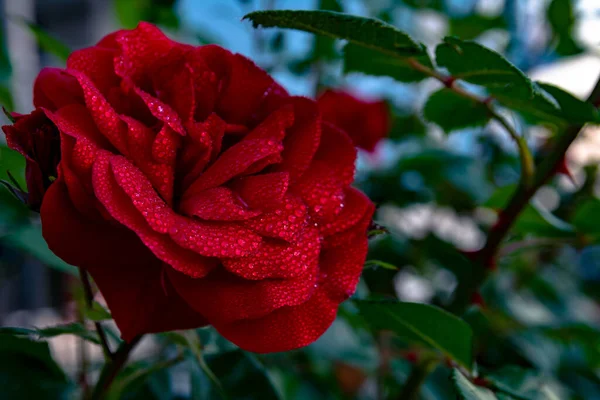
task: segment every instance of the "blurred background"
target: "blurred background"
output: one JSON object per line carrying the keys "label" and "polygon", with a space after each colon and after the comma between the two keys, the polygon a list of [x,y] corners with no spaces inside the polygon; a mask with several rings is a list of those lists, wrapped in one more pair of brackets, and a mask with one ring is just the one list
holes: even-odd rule
{"label": "blurred background", "polygon": [[[495,218],[494,210],[501,206],[519,178],[518,159],[510,138],[496,125],[448,132],[424,119],[421,109],[429,94],[441,86],[433,81],[405,84],[386,78],[342,73],[341,44],[295,31],[255,30],[240,18],[252,10],[279,9],[325,9],[381,18],[403,30],[433,49],[446,34],[474,40],[500,52],[534,79],[554,84],[584,99],[600,73],[600,0],[341,0],[0,0],[0,102],[9,110],[27,114],[32,108],[32,84],[43,66],[62,66],[68,51],[89,46],[114,29],[134,27],[142,19],[159,25],[178,40],[198,45],[212,42],[250,57],[293,94],[314,97],[325,88],[343,88],[367,99],[385,99],[394,117],[392,131],[371,153],[359,152],[357,183],[378,204],[377,221],[391,232],[372,241],[369,258],[372,266],[366,269],[359,292],[445,306],[461,281],[461,252],[480,249]],[[597,290],[600,282],[600,248],[594,241],[600,230],[599,214],[580,214],[582,204],[595,201],[599,191],[596,166],[600,158],[600,132],[589,127],[571,148],[567,157],[570,176],[563,174],[542,189],[513,229],[511,240],[503,249],[501,272],[485,285],[480,302],[488,310],[471,316],[480,333],[491,332],[479,346],[478,361],[484,366],[512,364],[553,375],[545,387],[556,398],[600,398],[600,336],[572,328],[584,324],[590,328],[600,324]],[[51,254],[42,239],[38,219],[5,190],[0,187],[0,326],[43,326],[75,319],[76,281],[74,269]],[[272,378],[292,398],[372,397],[376,383],[368,375],[381,364],[372,338],[357,334],[345,310],[327,334],[298,357],[300,371],[287,372],[279,367],[284,360],[265,358]],[[540,158],[553,131],[507,111],[508,119],[523,133]],[[20,156],[6,147],[0,138],[0,179],[8,179],[7,170],[24,186],[24,163]],[[75,371],[74,338],[60,338],[51,342],[56,356],[70,371]],[[583,221],[588,222],[584,237],[572,228]],[[541,325],[556,328],[550,336],[539,332]],[[406,365],[399,363],[398,374],[406,373]],[[303,377],[298,382],[291,380],[290,373]],[[428,398],[438,398],[431,388]]]}

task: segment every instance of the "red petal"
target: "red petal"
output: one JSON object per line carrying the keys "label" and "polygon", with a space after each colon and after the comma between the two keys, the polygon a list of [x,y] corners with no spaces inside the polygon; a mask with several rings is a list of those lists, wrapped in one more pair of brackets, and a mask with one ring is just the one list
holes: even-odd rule
{"label": "red petal", "polygon": [[294,121],[294,109],[292,105],[286,104],[271,114],[245,137],[245,139],[271,139],[281,141],[284,137],[287,129],[293,125]]}
{"label": "red petal", "polygon": [[117,55],[115,49],[99,47],[90,47],[74,51],[69,57],[67,61],[67,68],[79,71],[87,75],[101,92],[106,95],[111,87],[118,86],[120,81],[119,77],[114,73],[114,57]]}
{"label": "red petal", "polygon": [[231,186],[243,199],[251,208],[267,209],[275,207],[279,205],[288,189],[289,181],[289,174],[285,172],[279,172],[275,173],[270,173],[259,175],[246,176],[238,179],[232,182]]}
{"label": "red petal", "polygon": [[195,101],[195,119],[199,121],[203,120],[209,116],[215,109],[215,105],[219,95],[219,90],[223,77],[218,76],[218,74],[228,70],[227,61],[231,56],[230,52],[216,45],[207,45],[193,48],[186,55],[187,64],[191,68],[194,81]]}
{"label": "red petal", "polygon": [[315,290],[316,276],[318,266],[316,263],[310,266],[306,274],[292,279],[271,279],[252,281],[241,278],[222,269],[218,269],[202,279],[192,279],[180,273],[170,272],[169,276],[174,286],[178,292],[192,308],[201,313],[213,324],[227,323],[242,319],[262,317],[281,307],[301,304],[308,300]]}
{"label": "red petal", "polygon": [[76,104],[72,104],[63,107],[54,113],[50,110],[44,109],[46,115],[57,127],[61,133],[66,134],[77,139],[87,139],[102,149],[112,150],[113,148],[109,141],[102,135],[96,126],[88,110],[84,105]]}
{"label": "red petal", "polygon": [[324,123],[322,127],[322,133],[320,145],[314,157],[313,161],[322,161],[326,163],[330,169],[332,169],[342,185],[346,186],[351,184],[354,178],[356,154],[356,150],[351,140],[346,133],[342,131],[330,124]]}
{"label": "red petal", "polygon": [[286,195],[283,204],[277,209],[264,213],[259,216],[244,222],[244,225],[261,235],[285,240],[289,242],[293,241],[306,224],[306,207],[302,201],[297,197],[292,195]]}
{"label": "red petal", "polygon": [[331,221],[319,225],[320,232],[326,237],[343,231],[350,228],[362,220],[365,214],[369,211],[372,213],[373,204],[368,197],[358,190],[350,187],[345,192],[345,196],[342,210],[338,216]]}
{"label": "red petal", "polygon": [[338,215],[342,209],[342,204],[344,197],[344,189],[347,185],[340,181],[340,177],[325,163],[321,161],[314,161],[311,166],[301,178],[296,185],[292,186],[292,191],[300,196],[307,206],[310,214],[318,224],[326,221],[330,221]]}
{"label": "red petal", "polygon": [[132,202],[118,185],[111,171],[110,162],[111,155],[101,150],[93,169],[93,183],[96,196],[113,218],[136,233],[145,245],[160,259],[169,264],[175,269],[193,277],[202,277],[215,267],[215,262],[190,251],[186,251],[173,242],[169,236],[161,234],[151,229],[140,213],[134,206]]}
{"label": "red petal", "polygon": [[110,162],[114,178],[116,182],[130,199],[133,205],[145,219],[149,226],[158,233],[167,233],[175,218],[175,214],[158,195],[149,181],[140,170],[131,164],[128,160],[121,156],[110,156]]}
{"label": "red petal", "polygon": [[227,188],[223,187],[218,187],[203,191],[195,195],[190,196],[183,200],[180,206],[180,210],[187,215],[192,216],[196,216],[205,220],[211,220],[232,221],[249,219],[258,215],[261,211],[249,210],[248,208],[234,192]]}
{"label": "red petal", "polygon": [[33,102],[36,108],[45,108],[54,111],[69,104],[84,104],[84,99],[82,90],[76,79],[61,69],[48,67],[42,69],[35,80],[33,92]]}
{"label": "red petal", "polygon": [[265,240],[257,250],[256,252],[246,257],[222,260],[223,264],[227,270],[241,276],[246,279],[255,280],[259,280],[269,278],[292,278],[304,275],[309,268],[318,263],[320,247],[320,238],[318,230],[314,228],[308,227],[298,234],[297,240],[293,243],[282,243],[281,241],[269,240]]}
{"label": "red petal", "polygon": [[170,52],[160,59],[157,64],[152,70],[151,75],[153,88],[160,100],[169,105],[175,110],[184,122],[190,121],[193,119],[195,111],[195,98],[194,73],[191,67],[187,64],[185,56],[188,50],[182,47],[178,46],[172,48]]}
{"label": "red petal", "polygon": [[140,334],[198,327],[206,324],[204,318],[195,312],[170,288],[163,289],[161,282],[161,263],[148,250],[132,232],[118,225],[113,225],[101,220],[90,220],[79,214],[73,206],[63,183],[57,180],[48,190],[41,211],[43,235],[51,250],[66,262],[89,270],[107,302],[113,316],[125,340],[130,340]]}
{"label": "red petal", "polygon": [[165,123],[176,132],[185,137],[186,133],[178,114],[168,105],[147,93],[135,85],[134,90],[146,105],[154,117]]}
{"label": "red petal", "polygon": [[185,218],[180,218],[177,225],[170,231],[170,235],[177,244],[184,248],[189,249],[197,253],[207,257],[238,257],[254,252],[261,242],[261,237],[255,234],[249,230],[232,223],[208,222],[198,221]]}
{"label": "red petal", "polygon": [[105,98],[86,75],[78,71],[72,70],[67,71],[76,78],[79,82],[83,91],[87,108],[91,114],[99,130],[113,145],[121,154],[128,155],[126,139],[127,133],[127,126],[122,120]]}
{"label": "red petal", "polygon": [[146,78],[153,64],[169,53],[172,48],[178,44],[168,38],[155,26],[146,22],[140,22],[137,28],[130,30],[123,30],[117,35],[116,40],[121,50],[120,52],[121,56],[115,60],[115,70],[118,75],[124,78],[127,77],[133,80],[138,86],[145,87],[142,83]]}
{"label": "red petal", "polygon": [[156,136],[152,145],[152,154],[154,161],[155,161],[161,164],[174,165],[176,161],[177,152],[181,144],[181,137],[176,134],[172,129],[167,126],[163,126],[162,128]]}
{"label": "red petal", "polygon": [[364,231],[361,237],[358,236],[346,245],[321,251],[319,284],[327,294],[330,299],[338,303],[345,301],[354,293],[363,270],[368,248],[368,241]]}
{"label": "red petal", "polygon": [[[175,168],[173,165],[163,164],[155,162],[152,152],[155,141],[158,137],[152,130],[133,118],[127,117],[122,117],[128,126],[128,133],[127,137],[130,156],[134,163],[145,175],[167,204],[171,205],[173,196],[174,174]],[[164,161],[169,161],[168,159],[173,157],[173,148],[177,146],[178,141],[180,137],[172,132],[172,130],[164,125],[163,130],[168,130],[172,134],[167,134],[169,138],[165,143],[165,147],[169,150],[165,152]],[[159,151],[157,150],[156,158],[163,158]]]}
{"label": "red petal", "polygon": [[354,241],[366,238],[367,234],[367,230],[372,221],[373,214],[376,207],[371,203],[364,214],[358,222],[349,228],[345,230],[325,237],[323,243],[323,248],[329,249],[329,248],[342,246],[343,247],[348,246],[349,243]]}
{"label": "red petal", "polygon": [[303,347],[313,342],[321,336],[333,322],[337,313],[338,304],[328,298],[323,290],[317,289],[314,295],[306,302],[296,306],[283,307],[261,318],[253,319],[246,319],[227,324],[219,323],[213,325],[223,336],[245,350],[258,353],[266,353],[287,351]]}
{"label": "red petal", "polygon": [[230,323],[210,321],[222,335],[243,349],[249,351],[261,353],[288,351],[305,346],[313,342],[323,334],[335,319],[339,303],[348,298],[354,291],[362,271],[367,249],[367,241],[365,237],[347,247],[339,248],[322,253],[320,263],[320,274],[318,287],[310,299],[300,305],[280,308],[261,318],[246,319]]}
{"label": "red petal", "polygon": [[290,173],[291,181],[294,182],[307,170],[316,151],[319,146],[321,135],[321,122],[320,117],[316,103],[308,99],[299,97],[293,97],[288,100],[294,106],[295,118],[295,124],[287,131],[284,143],[284,149],[282,153],[282,163],[276,167],[277,171],[286,171]]}
{"label": "red petal", "polygon": [[184,197],[197,193],[209,188],[218,186],[228,181],[238,175],[242,173],[254,163],[281,151],[281,145],[273,140],[261,139],[255,139],[251,140],[244,140],[236,144],[224,152],[188,189],[184,195]]}
{"label": "red petal", "polygon": [[286,96],[285,90],[274,81],[269,74],[255,65],[252,61],[238,54],[234,54],[229,58],[230,68],[227,72],[227,84],[221,92],[217,106],[217,113],[230,123],[235,123],[248,124],[256,120],[260,117],[256,113],[260,108],[263,101],[272,93],[276,93],[282,96]]}

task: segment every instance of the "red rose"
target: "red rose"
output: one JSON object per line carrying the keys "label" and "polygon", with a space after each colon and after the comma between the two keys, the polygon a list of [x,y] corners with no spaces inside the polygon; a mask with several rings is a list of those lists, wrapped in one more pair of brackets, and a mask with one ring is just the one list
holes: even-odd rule
{"label": "red rose", "polygon": [[367,252],[366,230],[372,218],[373,204],[362,193],[350,187],[354,172],[355,150],[346,133],[322,122],[316,103],[308,99],[288,95],[270,76],[244,57],[215,46],[194,47],[173,42],[152,25],[142,22],[136,30],[115,32],[101,40],[96,46],[73,52],[65,70],[45,69],[36,81],[34,102],[60,130],[62,156],[57,179],[48,189],[41,208],[43,233],[51,249],[65,261],[89,270],[104,296],[126,341],[142,333],[191,328],[209,324],[244,349],[257,352],[283,351],[307,345],[319,337],[334,320],[338,305],[354,292]]}
{"label": "red rose", "polygon": [[318,97],[317,101],[324,120],[333,124],[347,132],[356,146],[370,152],[372,152],[379,141],[388,135],[390,128],[390,115],[388,105],[383,101],[377,101],[371,102],[360,99],[346,92],[330,90],[327,90]]}
{"label": "red rose", "polygon": [[26,181],[28,190],[27,203],[33,210],[39,210],[43,196],[52,181],[57,175],[57,166],[60,160],[60,144],[58,131],[54,125],[41,110],[36,110],[28,115],[13,114],[15,121],[14,125],[1,128],[5,133],[8,146],[22,154],[26,160]]}

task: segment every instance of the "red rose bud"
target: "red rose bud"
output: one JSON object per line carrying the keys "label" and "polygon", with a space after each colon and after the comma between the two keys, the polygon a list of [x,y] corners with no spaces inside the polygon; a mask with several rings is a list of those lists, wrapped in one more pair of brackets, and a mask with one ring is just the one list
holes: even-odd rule
{"label": "red rose bud", "polygon": [[22,154],[26,160],[26,180],[28,192],[27,203],[33,209],[38,210],[42,203],[43,196],[57,175],[57,169],[60,159],[60,146],[59,133],[56,127],[46,116],[42,110],[36,109],[30,114],[26,115],[12,114],[15,121],[12,126],[3,126],[2,128],[6,136],[8,146]]}
{"label": "red rose bud", "polygon": [[209,324],[241,348],[256,352],[283,351],[305,346],[317,339],[333,322],[339,305],[354,292],[367,254],[367,231],[375,207],[365,195],[350,186],[353,180],[356,151],[347,133],[323,123],[315,101],[290,95],[267,74],[248,59],[214,45],[195,47],[171,41],[155,26],[143,22],[136,29],[119,31],[105,37],[95,46],[74,52],[68,59],[66,70],[46,69],[41,72],[34,89],[34,102],[60,130],[62,156],[56,181],[49,187],[41,206],[42,232],[51,250],[68,263],[87,269],[99,287],[125,340],[144,333],[194,328]]}
{"label": "red rose bud", "polygon": [[324,120],[338,127],[346,132],[352,139],[356,146],[370,152],[372,152],[379,141],[388,135],[390,128],[390,113],[387,104],[383,101],[365,101],[350,94],[342,91],[327,90],[319,96],[317,101]]}

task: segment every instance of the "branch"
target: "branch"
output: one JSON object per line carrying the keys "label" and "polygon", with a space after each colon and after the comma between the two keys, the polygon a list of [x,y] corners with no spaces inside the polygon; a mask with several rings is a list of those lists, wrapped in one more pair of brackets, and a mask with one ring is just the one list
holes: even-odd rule
{"label": "branch", "polygon": [[[519,215],[528,204],[539,188],[543,186],[555,173],[571,144],[576,138],[585,124],[570,125],[565,131],[558,135],[556,143],[550,153],[538,166],[531,186],[519,185],[510,199],[505,209],[501,211],[498,217],[498,221],[490,231],[485,244],[475,255],[475,261],[486,268],[482,270],[475,270],[473,278],[469,284],[467,296],[463,298],[471,298],[473,294],[486,278],[489,273],[495,266],[495,260],[501,244],[514,224]],[[600,102],[600,77],[587,100],[597,107]],[[449,307],[456,312],[463,305],[458,304],[463,296],[456,296],[454,302]]]}
{"label": "branch", "polygon": [[[80,276],[83,286],[85,295],[86,307],[90,310],[93,306],[93,294],[88,274],[83,268],[79,268]],[[102,349],[106,359],[112,360],[114,356],[111,351],[108,342],[107,337],[99,321],[94,321],[95,328],[99,336]]]}
{"label": "branch", "polygon": [[115,354],[113,359],[105,364],[91,396],[90,400],[99,400],[103,399],[105,394],[123,366],[124,366],[131,352],[139,342],[142,336],[141,335],[136,337],[129,342],[123,342]]}
{"label": "branch", "polygon": [[[521,177],[520,184],[514,192],[505,209],[500,212],[497,223],[490,231],[485,244],[482,249],[474,254],[474,261],[485,268],[472,271],[471,279],[462,290],[467,290],[467,296],[456,296],[449,308],[458,312],[464,306],[463,302],[465,298],[470,299],[477,289],[495,267],[495,261],[499,247],[520,214],[540,187],[544,185],[555,173],[563,159],[567,150],[583,128],[584,124],[570,125],[563,133],[559,134],[554,148],[550,153],[536,168],[531,154],[523,137],[519,136],[509,123],[492,106],[490,99],[482,99],[458,86],[454,77],[445,75],[431,68],[421,64],[416,59],[409,59],[408,63],[412,68],[438,80],[455,93],[485,106],[492,117],[496,120],[506,129],[517,145],[521,162]],[[594,88],[586,100],[596,107],[600,107],[600,78],[598,78]]]}
{"label": "branch", "polygon": [[494,120],[498,121],[516,143],[518,150],[521,163],[521,185],[528,187],[533,183],[534,169],[534,164],[532,155],[524,138],[517,133],[516,131],[508,122],[493,106],[491,97],[483,98],[476,95],[466,90],[457,84],[456,79],[452,76],[445,75],[435,70],[420,63],[416,59],[412,58],[408,60],[409,66],[416,70],[441,82],[450,90],[459,95],[483,106]]}

